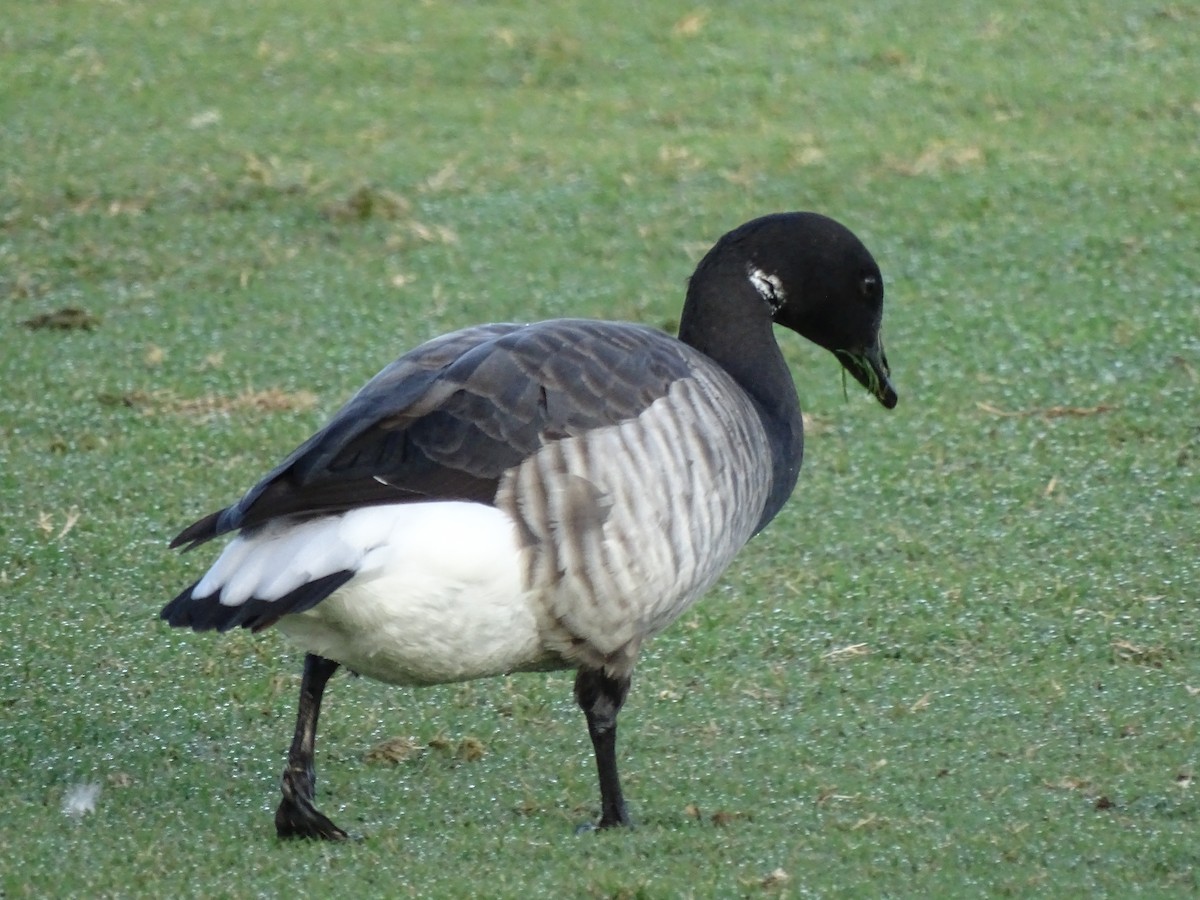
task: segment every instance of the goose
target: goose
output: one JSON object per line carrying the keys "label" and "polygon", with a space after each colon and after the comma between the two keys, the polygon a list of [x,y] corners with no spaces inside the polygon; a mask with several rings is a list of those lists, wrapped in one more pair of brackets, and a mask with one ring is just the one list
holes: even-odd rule
{"label": "goose", "polygon": [[782,325],[827,349],[888,410],[898,402],[880,334],[884,288],[880,269],[862,242],[846,226],[815,212],[787,212],[758,217],[723,235],[701,260],[688,284],[677,337],[639,324],[568,318],[525,324],[483,324],[443,335],[404,353],[367,383],[327,423],[234,503],[187,526],[170,545],[189,550],[225,534],[236,533],[205,574],[166,605],[160,615],[169,625],[202,631],[275,627],[305,652],[294,736],[283,773],[275,824],[279,838],[345,839],[347,834],[315,807],[315,739],[325,685],[340,666],[381,682],[415,687],[527,671],[575,669],[574,698],[585,716],[598,774],[601,816],[591,827],[609,828],[631,824],[617,770],[617,720],[641,649],[711,587],[746,542],[771,522],[793,491],[802,462],[803,434],[798,394],[771,326]]}

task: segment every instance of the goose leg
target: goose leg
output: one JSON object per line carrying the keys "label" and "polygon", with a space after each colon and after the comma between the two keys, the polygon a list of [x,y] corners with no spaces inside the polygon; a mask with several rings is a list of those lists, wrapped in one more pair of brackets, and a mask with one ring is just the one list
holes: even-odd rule
{"label": "goose leg", "polygon": [[603,828],[631,825],[619,780],[616,756],[617,715],[624,702],[630,686],[630,677],[613,679],[598,670],[580,669],[575,682],[575,700],[585,714],[596,760],[601,798],[601,817],[594,827]]}
{"label": "goose leg", "polygon": [[348,835],[315,808],[314,799],[316,780],[314,765],[315,740],[322,696],[327,682],[339,666],[338,662],[310,653],[305,658],[295,732],[281,784],[283,798],[276,811],[275,820],[278,837],[336,840],[346,839]]}

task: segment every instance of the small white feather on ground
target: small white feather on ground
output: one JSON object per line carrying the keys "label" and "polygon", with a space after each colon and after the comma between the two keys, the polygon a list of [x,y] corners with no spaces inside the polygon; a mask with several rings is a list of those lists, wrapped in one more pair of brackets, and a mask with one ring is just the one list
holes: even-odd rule
{"label": "small white feather on ground", "polygon": [[96,804],[101,791],[101,784],[97,782],[85,782],[75,784],[69,787],[64,796],[62,804],[62,811],[68,817],[78,819],[90,813],[95,813]]}

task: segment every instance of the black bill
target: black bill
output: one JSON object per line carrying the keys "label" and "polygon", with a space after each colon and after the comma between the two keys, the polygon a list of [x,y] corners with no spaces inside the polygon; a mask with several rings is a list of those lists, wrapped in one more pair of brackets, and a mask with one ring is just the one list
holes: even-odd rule
{"label": "black bill", "polygon": [[835,354],[844,367],[859,382],[886,408],[891,409],[895,407],[898,401],[897,393],[890,379],[890,370],[880,337],[874,346],[863,352],[854,352],[846,350],[834,350]]}

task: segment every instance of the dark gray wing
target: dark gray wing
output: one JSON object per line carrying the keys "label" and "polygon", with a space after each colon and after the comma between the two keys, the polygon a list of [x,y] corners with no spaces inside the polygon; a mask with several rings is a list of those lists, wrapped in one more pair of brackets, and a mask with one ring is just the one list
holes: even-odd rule
{"label": "dark gray wing", "polygon": [[191,548],[221,534],[258,525],[276,517],[332,514],[365,505],[452,499],[492,503],[502,475],[549,441],[635,417],[700,362],[697,352],[662,332],[636,325],[589,320],[558,319],[529,325],[497,324],[472,327],[430,341],[401,356],[366,384],[328,423],[233,505],[206,516],[182,531],[170,545]]}

